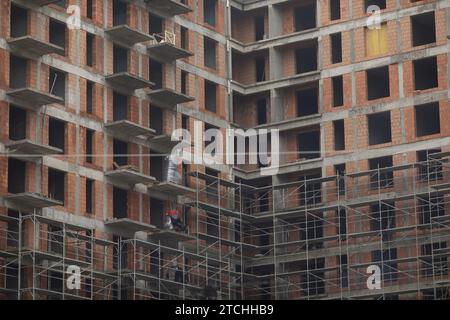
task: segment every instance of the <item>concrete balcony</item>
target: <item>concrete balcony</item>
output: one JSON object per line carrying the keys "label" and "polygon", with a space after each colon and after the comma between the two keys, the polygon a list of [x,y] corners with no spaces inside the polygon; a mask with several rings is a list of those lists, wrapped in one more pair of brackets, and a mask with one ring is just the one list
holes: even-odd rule
{"label": "concrete balcony", "polygon": [[65,49],[59,46],[38,39],[33,36],[28,35],[20,37],[8,39],[7,41],[10,47],[12,52],[19,55],[27,55],[39,57],[49,54],[54,53],[61,55],[65,55]]}
{"label": "concrete balcony", "polygon": [[36,109],[40,108],[42,105],[46,105],[56,103],[64,105],[64,101],[62,98],[46,92],[39,91],[35,89],[27,87],[23,87],[25,88],[13,89],[10,90],[5,94],[9,97],[15,100],[14,102],[21,106],[29,108]]}
{"label": "concrete balcony", "polygon": [[117,121],[113,121],[106,124],[105,123],[105,127],[110,134],[117,138],[123,138],[128,140],[132,138],[139,137],[139,136],[152,137],[155,135],[155,131],[152,129],[135,123],[128,120],[119,120]]}
{"label": "concrete balcony", "polygon": [[30,0],[26,1],[28,2],[35,5],[40,6],[44,6],[49,4],[58,2],[58,0]]}
{"label": "concrete balcony", "polygon": [[104,31],[110,37],[112,41],[117,43],[126,45],[131,47],[137,43],[145,42],[154,39],[150,35],[146,34],[127,25],[119,25],[108,29]]}
{"label": "concrete balcony", "polygon": [[105,77],[105,81],[111,86],[115,89],[122,92],[129,93],[134,91],[138,89],[149,88],[153,87],[154,85],[153,83],[138,76],[133,75],[128,72],[120,72],[109,75]]}
{"label": "concrete balcony", "polygon": [[27,192],[12,194],[5,197],[4,198],[8,207],[10,206],[14,208],[28,210],[39,209],[43,208],[48,207],[63,205],[63,203],[57,200],[52,199],[43,195],[37,193]]}
{"label": "concrete balcony", "polygon": [[169,16],[173,16],[188,13],[193,10],[188,6],[182,3],[178,0],[147,0],[146,3],[149,9],[152,10],[152,9],[160,12],[165,14]]}
{"label": "concrete balcony", "polygon": [[187,233],[179,232],[172,230],[165,230],[161,229],[161,230],[154,231],[153,233],[148,236],[149,241],[155,242],[168,245],[171,246],[175,245],[179,242],[190,241],[197,239],[195,237],[188,234]]}
{"label": "concrete balcony", "polygon": [[172,141],[171,136],[167,135],[158,135],[149,140],[150,147],[154,150],[163,153],[167,153],[171,152],[173,148],[181,142],[182,141],[178,140]]}
{"label": "concrete balcony", "polygon": [[171,63],[176,60],[185,58],[189,57],[193,55],[193,53],[187,50],[178,47],[174,44],[166,41],[159,42],[155,41],[152,45],[148,46],[147,51],[150,57],[154,58],[154,59],[164,63]]}
{"label": "concrete balcony", "polygon": [[122,166],[117,168],[117,169],[106,172],[105,175],[113,185],[119,186],[126,186],[131,188],[137,184],[143,184],[150,185],[156,182],[156,180],[154,177],[140,173],[135,167],[128,165]]}
{"label": "concrete balcony", "polygon": [[172,89],[165,88],[161,89],[154,90],[148,94],[149,99],[151,103],[156,105],[162,108],[173,109],[175,108],[177,104],[185,103],[190,102],[196,100],[192,97],[176,91]]}
{"label": "concrete balcony", "polygon": [[164,193],[173,196],[180,196],[193,195],[195,192],[195,190],[186,186],[171,182],[162,182],[153,185],[149,187],[149,191],[151,192],[155,192]]}
{"label": "concrete balcony", "polygon": [[32,141],[27,139],[22,140],[14,141],[8,143],[5,145],[8,155],[12,156],[12,157],[29,159],[38,158],[48,155],[54,155],[64,153],[61,149],[38,143]]}
{"label": "concrete balcony", "polygon": [[111,232],[117,235],[120,235],[128,237],[132,235],[137,232],[149,232],[153,231],[157,228],[152,225],[140,222],[127,218],[115,218],[105,222],[105,228],[110,229]]}

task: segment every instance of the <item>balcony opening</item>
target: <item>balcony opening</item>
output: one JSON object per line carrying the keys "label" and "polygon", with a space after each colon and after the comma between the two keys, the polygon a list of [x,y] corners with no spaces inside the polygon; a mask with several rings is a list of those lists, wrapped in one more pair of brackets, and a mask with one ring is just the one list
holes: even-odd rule
{"label": "balcony opening", "polygon": [[26,126],[27,114],[26,110],[10,105],[9,114],[9,139],[13,141],[22,140],[26,138]]}
{"label": "balcony opening", "polygon": [[346,150],[345,149],[345,133],[344,120],[335,120],[337,121],[333,121],[334,135],[334,146],[336,151]]}
{"label": "balcony opening", "polygon": [[204,87],[205,95],[205,108],[207,111],[214,112],[215,114],[217,107],[217,86],[215,83],[205,80],[204,84],[205,88]]}
{"label": "balcony opening", "polygon": [[259,99],[257,102],[257,121],[258,125],[262,125],[267,123],[267,103],[266,99]]}
{"label": "balcony opening", "polygon": [[416,133],[416,136],[419,137],[440,133],[440,116],[439,103],[437,102],[427,104],[415,106]]}
{"label": "balcony opening", "polygon": [[66,127],[66,123],[63,121],[53,118],[49,118],[49,130],[48,132],[49,136],[48,137],[49,145],[56,148],[63,150],[63,152],[65,151],[65,147]]}
{"label": "balcony opening", "polygon": [[26,183],[26,163],[27,162],[11,158],[8,158],[8,192],[13,194],[18,193],[22,193],[26,191],[25,185]]}
{"label": "balcony opening", "polygon": [[330,20],[338,20],[341,18],[340,5],[340,0],[330,0]]}
{"label": "balcony opening", "polygon": [[204,0],[203,2],[204,22],[212,26],[215,26],[216,22],[216,0]]}
{"label": "balcony opening", "polygon": [[389,73],[389,67],[388,66],[367,70],[366,72],[367,86],[367,90],[368,100],[373,100],[390,96]]}
{"label": "balcony opening", "polygon": [[317,42],[311,42],[303,46],[303,47],[296,50],[296,70],[298,74],[309,72],[317,70]]}
{"label": "balcony opening", "polygon": [[149,66],[150,70],[149,71],[150,77],[150,81],[154,84],[154,88],[157,89],[161,89],[163,86],[163,64],[155,60],[151,59],[150,58]]}
{"label": "balcony opening", "polygon": [[127,143],[117,139],[113,139],[113,158],[114,166],[115,166],[119,167],[128,165],[128,145]]}
{"label": "balcony opening", "polygon": [[160,200],[151,197],[150,202],[150,223],[158,228],[163,228],[164,224],[164,202]]}
{"label": "balcony opening", "polygon": [[256,16],[254,19],[255,37],[255,41],[265,40],[265,17],[263,16]]}
{"label": "balcony opening", "polygon": [[188,73],[184,71],[181,71],[181,93],[183,94],[187,94],[188,90]]}
{"label": "balcony opening", "polygon": [[128,97],[119,93],[115,92],[113,92],[113,121],[127,120],[128,118]]}
{"label": "balcony opening", "polygon": [[443,195],[434,195],[430,197],[428,196],[424,196],[419,199],[418,203],[420,215],[420,224],[430,224],[432,218],[440,217],[445,215],[445,211],[446,203]]}
{"label": "balcony opening", "polygon": [[154,35],[152,34],[162,35],[163,33],[163,19],[160,17],[156,15],[149,13],[149,34]]}
{"label": "balcony opening", "polygon": [[296,93],[297,113],[297,117],[301,117],[316,114],[318,113],[318,88],[316,85],[315,87],[298,90]]}
{"label": "balcony opening", "polygon": [[113,26],[126,25],[127,23],[127,11],[128,7],[126,2],[118,0],[113,0],[113,9],[112,7],[113,13]]}
{"label": "balcony opening", "polygon": [[386,9],[386,0],[365,0],[365,5],[364,12],[366,13],[369,6],[376,6],[380,8],[378,9]]}
{"label": "balcony opening", "polygon": [[188,29],[184,27],[180,27],[180,36],[181,48],[184,49],[188,50],[189,48],[189,31]]}
{"label": "balcony opening", "polygon": [[256,82],[261,82],[266,80],[266,74],[265,69],[266,61],[265,57],[259,57],[255,59],[256,77]]}
{"label": "balcony opening", "polygon": [[86,81],[86,112],[90,114],[94,113],[93,112],[94,102],[94,83],[91,81]]}
{"label": "balcony opening", "polygon": [[122,189],[115,187],[113,187],[113,218],[120,219],[127,218],[128,216],[128,194],[127,190]]}
{"label": "balcony opening", "polygon": [[150,127],[156,131],[156,135],[162,135],[163,133],[163,126],[164,120],[163,111],[161,108],[152,105],[150,108]]}
{"label": "balcony opening", "polygon": [[383,112],[379,113],[371,114],[367,116],[368,120],[369,140],[369,145],[374,145],[391,142],[392,141],[391,128],[391,118],[390,111],[386,111],[388,112]]}
{"label": "balcony opening", "polygon": [[330,35],[331,43],[332,62],[333,64],[342,62],[342,38],[341,33],[335,33]]}
{"label": "balcony opening", "polygon": [[66,43],[66,24],[53,19],[50,19],[49,28],[49,39],[50,43],[51,43],[64,49],[65,49]]}
{"label": "balcony opening", "polygon": [[128,70],[128,50],[125,48],[115,45],[114,44],[113,51],[113,72],[116,73],[127,72]]}
{"label": "balcony opening", "polygon": [[91,214],[93,211],[94,190],[94,180],[86,178],[86,184],[85,188],[86,192],[86,203],[85,212]]}
{"label": "balcony opening", "polygon": [[94,47],[95,37],[93,34],[87,33],[86,34],[86,65],[90,67],[93,67],[94,65]]}
{"label": "balcony opening", "polygon": [[425,90],[430,88],[434,88],[438,87],[438,77],[437,64],[437,60],[436,56],[431,57],[413,61],[414,75],[415,90]]}
{"label": "balcony opening", "polygon": [[12,4],[11,3],[10,22],[10,34],[11,38],[16,38],[20,37],[25,36],[28,34],[28,10],[25,9]]}
{"label": "balcony opening", "polygon": [[343,98],[343,76],[337,76],[332,78],[333,99],[333,107],[338,107],[343,106],[344,103]]}
{"label": "balcony opening", "polygon": [[27,66],[28,62],[27,59],[22,58],[12,55],[10,57],[10,75],[9,73],[10,88],[14,89],[23,88],[27,86]]}
{"label": "balcony opening", "polygon": [[295,31],[298,32],[314,28],[316,27],[316,3],[315,1],[312,3],[306,4],[295,8],[295,13],[294,11],[295,19]]}
{"label": "balcony opening", "polygon": [[93,143],[95,131],[90,129],[86,129],[86,144],[85,148],[86,148],[85,152],[86,160],[87,163],[92,163],[93,161]]}
{"label": "balcony opening", "polygon": [[49,83],[50,93],[59,97],[65,100],[66,86],[66,73],[58,70],[56,69],[50,68],[49,73]]}
{"label": "balcony opening", "polygon": [[298,160],[306,160],[311,159],[320,158],[320,131],[309,131],[311,132],[306,132],[298,134]]}
{"label": "balcony opening", "polygon": [[155,178],[156,178],[157,181],[163,182],[166,180],[164,174],[166,171],[165,159],[165,155],[160,155],[160,152],[155,151],[151,150],[150,153],[152,155],[150,159],[150,175]]}
{"label": "balcony opening", "polygon": [[413,46],[419,46],[436,42],[435,16],[434,10],[430,12],[417,15],[411,16],[412,40]]}
{"label": "balcony opening", "polygon": [[441,148],[435,149],[422,150],[417,152],[417,161],[421,163],[418,167],[419,175],[419,181],[434,181],[439,180],[443,178],[443,167],[441,162],[429,158],[430,155],[441,152]]}
{"label": "balcony opening", "polygon": [[[393,171],[388,170],[386,171],[374,171],[370,173],[370,185],[371,189],[377,189],[378,187],[383,188],[390,188],[393,184]],[[393,165],[393,160],[392,156],[388,156],[384,157],[369,159],[369,170],[374,170],[386,168],[391,168]]]}
{"label": "balcony opening", "polygon": [[64,205],[65,199],[65,172],[49,168],[48,171],[48,192],[49,198],[62,202]]}
{"label": "balcony opening", "polygon": [[209,68],[214,69],[216,69],[216,50],[217,42],[213,40],[206,37],[204,37],[204,65]]}

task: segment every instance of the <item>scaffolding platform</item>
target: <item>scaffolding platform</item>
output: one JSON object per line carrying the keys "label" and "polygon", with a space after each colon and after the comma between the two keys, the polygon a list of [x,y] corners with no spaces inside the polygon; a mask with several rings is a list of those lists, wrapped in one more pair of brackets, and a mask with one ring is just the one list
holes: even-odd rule
{"label": "scaffolding platform", "polygon": [[5,146],[9,155],[20,158],[32,158],[45,156],[50,155],[55,155],[63,153],[63,150],[51,146],[45,145],[31,141],[32,140],[24,139],[26,140],[13,141],[6,144]]}
{"label": "scaffolding platform", "polygon": [[172,89],[165,88],[151,91],[147,96],[148,96],[151,103],[162,108],[165,108],[173,110],[179,104],[190,102],[195,100],[193,97],[183,94]]}
{"label": "scaffolding platform", "polygon": [[150,57],[154,58],[154,59],[164,63],[170,63],[176,60],[185,58],[189,57],[193,55],[193,53],[185,49],[179,47],[169,42],[165,41],[163,42],[158,42],[147,47],[147,51]]}
{"label": "scaffolding platform", "polygon": [[124,44],[131,47],[137,43],[140,43],[152,40],[153,38],[149,35],[136,29],[130,27],[130,26],[123,24],[125,25],[117,25],[104,31],[111,38],[113,42],[117,42],[120,44]]}
{"label": "scaffolding platform", "polygon": [[127,120],[121,120],[117,121],[109,122],[104,125],[107,130],[114,135],[118,137],[125,137],[132,138],[140,136],[150,137],[154,136],[155,132],[153,129],[149,128]]}
{"label": "scaffolding platform", "polygon": [[150,88],[155,84],[147,80],[138,76],[133,75],[128,72],[120,72],[109,75],[105,77],[105,81],[114,88],[119,91],[128,93],[137,90],[137,89]]}
{"label": "scaffolding platform", "polygon": [[21,88],[19,89],[15,89],[9,90],[6,94],[10,97],[15,99],[19,102],[23,102],[27,105],[20,105],[26,107],[33,107],[36,109],[43,105],[46,105],[56,103],[63,105],[65,100],[57,96],[30,88]]}
{"label": "scaffolding platform", "polygon": [[162,12],[167,15],[169,16],[173,16],[177,15],[184,14],[191,12],[192,10],[190,7],[182,3],[178,0],[150,0],[146,2],[148,8]]}
{"label": "scaffolding platform", "polygon": [[8,39],[7,41],[10,47],[15,54],[22,55],[24,52],[32,56],[40,57],[44,55],[55,53],[55,54],[64,55],[65,53],[65,49],[61,47],[45,41],[37,39],[36,37],[29,35],[20,37]]}

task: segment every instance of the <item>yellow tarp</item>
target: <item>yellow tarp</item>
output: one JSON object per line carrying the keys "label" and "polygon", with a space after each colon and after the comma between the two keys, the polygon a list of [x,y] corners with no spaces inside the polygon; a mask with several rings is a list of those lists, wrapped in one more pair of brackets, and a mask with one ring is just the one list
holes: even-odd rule
{"label": "yellow tarp", "polygon": [[388,51],[387,25],[386,23],[385,23],[381,24],[379,29],[373,29],[365,28],[366,55],[367,56],[373,56],[377,55],[386,54]]}

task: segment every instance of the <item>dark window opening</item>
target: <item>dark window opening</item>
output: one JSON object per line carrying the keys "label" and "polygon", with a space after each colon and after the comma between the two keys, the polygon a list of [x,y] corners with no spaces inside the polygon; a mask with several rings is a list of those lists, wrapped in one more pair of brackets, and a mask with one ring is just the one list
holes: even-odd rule
{"label": "dark window opening", "polygon": [[374,158],[369,160],[369,169],[374,170],[370,175],[370,185],[371,189],[377,189],[378,187],[383,188],[393,187],[393,170],[381,170],[378,173],[378,169],[391,168],[393,164],[392,156],[388,156],[384,157]]}
{"label": "dark window opening", "polygon": [[347,232],[347,213],[346,209],[341,208],[340,210],[336,211],[336,213],[338,217],[337,233],[342,237],[339,237],[343,240],[345,239]]}
{"label": "dark window opening", "polygon": [[95,37],[93,34],[87,33],[86,36],[86,65],[91,67],[94,66],[94,43]]}
{"label": "dark window opening", "polygon": [[50,19],[49,30],[49,39],[50,43],[51,43],[65,49],[66,43],[66,27],[65,23],[60,22],[53,19]]}
{"label": "dark window opening", "polygon": [[[209,130],[218,130],[220,129],[216,127],[207,123],[205,123],[205,127],[204,128],[205,132],[204,133],[205,137],[204,146],[206,150],[207,145],[208,147],[211,143],[216,142],[217,144],[217,136],[213,133],[212,132],[212,136],[208,137],[210,139],[208,140],[207,141],[206,132]],[[216,156],[215,155],[217,151],[216,149],[213,149],[211,153],[212,156]]]}
{"label": "dark window opening", "polygon": [[396,281],[398,277],[397,258],[397,248],[387,249],[382,251],[378,250],[372,251],[372,262],[377,263],[382,271],[382,280],[387,281]]}
{"label": "dark window opening", "polygon": [[204,87],[205,85],[204,91],[205,89],[205,109],[208,111],[212,112],[216,112],[217,104],[217,86],[215,83],[208,81],[205,80]]}
{"label": "dark window opening", "polygon": [[18,108],[10,104],[9,117],[9,139],[14,141],[21,140],[26,138],[26,125],[27,113],[24,109]]}
{"label": "dark window opening", "polygon": [[[207,225],[206,227],[207,231],[207,234],[216,238],[219,236],[219,232],[218,221],[217,216],[207,213],[206,221]],[[213,240],[209,240],[208,238],[208,242],[211,243],[216,242]]]}
{"label": "dark window opening", "polygon": [[52,68],[50,68],[49,75],[49,83],[50,93],[59,97],[65,100],[66,84],[66,73],[63,72]]}
{"label": "dark window opening", "polygon": [[267,112],[266,99],[259,99],[257,102],[257,121],[258,125],[266,124],[267,122]]}
{"label": "dark window opening", "polygon": [[[59,254],[63,254],[63,243],[64,241],[63,232],[62,228],[53,225],[49,225],[48,228],[49,235],[48,236],[48,250],[54,253]],[[56,278],[60,279],[61,275],[58,273],[52,272],[53,278],[52,276],[51,282],[55,281],[55,275],[56,273]],[[62,290],[62,283],[61,285],[57,285],[58,289],[55,290]],[[54,285],[52,289],[55,289]]]}
{"label": "dark window opening", "polygon": [[320,147],[320,131],[312,131],[310,132],[306,132],[298,134],[298,158],[302,160],[320,158],[321,153],[320,152],[321,148]]}
{"label": "dark window opening", "polygon": [[204,65],[209,68],[214,69],[216,69],[216,48],[217,44],[214,40],[204,37]]}
{"label": "dark window opening", "polygon": [[266,76],[265,67],[266,61],[264,57],[258,57],[260,58],[256,58],[255,62],[256,72],[256,82],[261,82],[266,80]]}
{"label": "dark window opening", "polygon": [[206,188],[205,190],[208,198],[211,199],[217,199],[218,197],[218,182],[219,172],[215,170],[207,168],[205,168],[205,173],[207,176],[205,180]]}
{"label": "dark window opening", "polygon": [[344,120],[335,120],[337,121],[333,121],[334,135],[334,146],[336,151],[345,150],[345,135],[344,124]]}
{"label": "dark window opening", "polygon": [[325,264],[325,258],[318,258],[307,261],[308,265],[307,266],[305,261],[301,263],[301,270],[306,272],[301,274],[301,286],[304,294],[310,296],[324,294],[326,285],[324,280],[325,276],[325,270],[324,272]]}
{"label": "dark window opening", "polygon": [[189,33],[188,29],[184,27],[180,27],[181,48],[186,49],[190,48],[189,47]]}
{"label": "dark window opening", "polygon": [[438,77],[437,64],[437,60],[436,56],[427,58],[413,61],[414,75],[415,90],[423,90],[438,87]]}
{"label": "dark window opening", "polygon": [[204,0],[203,4],[204,18],[204,22],[212,26],[215,26],[216,22],[216,0]]}
{"label": "dark window opening", "polygon": [[86,155],[86,162],[88,163],[92,163],[93,161],[93,140],[95,131],[90,129],[86,129],[86,151],[85,149]]}
{"label": "dark window opening", "polygon": [[154,129],[156,133],[156,135],[162,135],[163,133],[163,121],[164,119],[163,114],[163,110],[160,108],[155,106],[151,106],[150,109],[150,128]]}
{"label": "dark window opening", "polygon": [[7,232],[6,236],[7,240],[7,245],[8,247],[17,248],[19,247],[20,234],[19,233],[20,228],[19,227],[19,220],[20,216],[18,211],[13,211],[15,210],[8,209],[8,217],[10,217],[15,219],[17,220],[11,220],[7,222]]}
{"label": "dark window opening", "polygon": [[113,158],[113,162],[119,167],[128,165],[128,144],[125,142],[115,139],[113,141],[113,154],[114,154]]}
{"label": "dark window opening", "polygon": [[161,89],[163,86],[163,64],[155,60],[151,59],[150,58],[149,68],[150,68],[149,72],[150,76],[150,81],[154,83],[154,88],[157,89]]}
{"label": "dark window opening", "polygon": [[365,10],[363,11],[367,12],[367,10],[369,7],[370,6],[378,6],[380,10],[381,9],[386,9],[386,0],[365,0]]}
{"label": "dark window opening", "polygon": [[303,89],[297,91],[296,97],[297,101],[297,116],[299,117],[311,115],[318,113],[318,87],[311,88]]}
{"label": "dark window opening", "polygon": [[94,189],[94,180],[90,179],[86,179],[86,207],[85,209],[86,213],[92,213],[93,211],[93,205],[94,193],[93,195]]}
{"label": "dark window opening", "polygon": [[331,43],[332,62],[333,64],[342,62],[342,38],[341,33],[335,33],[330,35]]}
{"label": "dark window opening", "polygon": [[119,93],[115,92],[113,92],[113,121],[127,120],[128,116],[128,97]]}
{"label": "dark window opening", "polygon": [[315,2],[310,4],[301,6],[296,8],[294,13],[295,15],[295,31],[297,32],[306,30],[311,29],[316,27],[316,4]]}
{"label": "dark window opening", "polygon": [[330,0],[330,20],[336,20],[340,19],[341,15],[340,10],[340,0]]}
{"label": "dark window opening", "polygon": [[128,7],[126,2],[118,0],[113,0],[113,26],[116,26],[123,25],[127,24],[127,11]]}
{"label": "dark window opening", "polygon": [[122,189],[114,187],[113,188],[113,218],[121,219],[126,218],[127,218],[128,214],[128,194],[127,190]]}
{"label": "dark window opening", "polygon": [[16,38],[20,37],[25,36],[28,34],[28,10],[25,9],[11,4],[10,21],[10,34],[11,38]]}
{"label": "dark window opening", "polygon": [[188,90],[188,73],[184,71],[181,71],[181,93],[183,94],[187,94]]}
{"label": "dark window opening", "polygon": [[94,9],[93,2],[95,0],[87,0],[86,5],[86,14],[87,18],[92,19],[93,17],[93,13]]}
{"label": "dark window opening", "polygon": [[128,70],[128,50],[122,47],[115,45],[114,44],[113,51],[113,71],[114,73],[127,72]]}
{"label": "dark window opening", "polygon": [[86,84],[86,111],[87,113],[92,114],[93,112],[93,107],[94,99],[93,101],[94,95],[94,83],[90,81],[87,81]]}
{"label": "dark window opening", "polygon": [[347,255],[341,255],[337,257],[340,268],[339,273],[340,271],[340,279],[341,287],[343,288],[347,288],[348,286],[348,259]]}
{"label": "dark window opening", "polygon": [[54,118],[50,118],[49,121],[49,136],[48,138],[50,147],[51,146],[60,149],[64,151],[65,151],[65,143],[66,129],[66,125],[64,121],[58,120]]}
{"label": "dark window opening", "polygon": [[182,127],[182,129],[189,130],[189,116],[183,114],[182,117],[181,121]]}
{"label": "dark window opening", "polygon": [[385,231],[395,228],[396,224],[395,217],[395,210],[392,204],[387,204],[383,203],[381,204],[376,204],[371,206],[371,231],[382,231],[383,240],[389,240],[392,234]]}
{"label": "dark window opening", "polygon": [[304,205],[313,206],[322,202],[322,183],[315,181],[307,181],[312,180],[322,177],[320,174],[312,174],[314,175],[309,175],[301,177],[297,180],[302,181],[306,181],[306,188],[305,185],[300,186],[299,190],[299,194],[300,204],[304,206]]}
{"label": "dark window opening", "polygon": [[263,16],[258,16],[254,18],[255,34],[255,41],[265,40],[265,17]]}
{"label": "dark window opening", "polygon": [[8,193],[21,193],[25,192],[26,174],[26,162],[12,158],[8,158]]}
{"label": "dark window opening", "polygon": [[421,275],[430,277],[433,276],[433,271],[435,276],[441,276],[448,275],[448,256],[446,255],[447,247],[447,242],[437,242],[432,244],[431,243],[425,244],[421,246],[421,250],[422,256],[420,257],[421,263]]}
{"label": "dark window opening", "polygon": [[163,19],[160,17],[156,15],[150,13],[149,16],[149,34],[155,34],[162,35],[163,31]]}
{"label": "dark window opening", "polygon": [[415,106],[416,133],[417,137],[420,137],[428,135],[440,133],[440,117],[439,102],[427,104]]}
{"label": "dark window opening", "polygon": [[344,104],[343,97],[343,76],[337,76],[332,78],[333,94],[333,107],[338,107],[343,105]]}
{"label": "dark window opening", "polygon": [[11,55],[10,58],[10,72],[9,76],[10,88],[15,89],[19,88],[23,88],[27,86],[27,61],[26,59]]}
{"label": "dark window opening", "polygon": [[151,197],[150,202],[150,223],[155,226],[159,228],[163,228],[164,222],[164,202],[160,200]]}
{"label": "dark window opening", "polygon": [[434,10],[430,12],[417,15],[411,16],[412,40],[413,46],[418,46],[426,44],[435,43],[436,41],[435,16]]}
{"label": "dark window opening", "polygon": [[296,66],[297,74],[299,74],[313,71],[317,70],[317,42],[312,44],[296,50]]}
{"label": "dark window opening", "polygon": [[430,224],[432,218],[440,217],[445,215],[445,203],[443,195],[435,195],[431,197],[425,197],[419,198],[418,203],[420,215],[420,224]]}
{"label": "dark window opening", "polygon": [[48,194],[50,198],[61,202],[64,204],[65,200],[65,173],[61,171],[52,169],[48,169]]}
{"label": "dark window opening", "polygon": [[[308,217],[308,221],[300,222],[300,240],[310,240],[319,239],[323,237],[323,222],[320,218],[312,217]],[[309,244],[309,249],[317,249],[322,247],[323,243],[317,241],[313,241],[315,242]]]}
{"label": "dark window opening", "polygon": [[[49,283],[48,282],[49,290],[51,291],[61,293],[63,292],[63,276],[61,272],[52,271],[48,271]],[[61,296],[57,295],[49,296],[49,300],[62,300]]]}
{"label": "dark window opening", "polygon": [[165,157],[164,155],[159,155],[159,152],[150,150],[151,155],[150,162],[150,175],[154,177],[157,181],[164,182],[166,177],[164,176],[164,172],[166,172]]}
{"label": "dark window opening", "polygon": [[369,145],[373,145],[391,142],[392,141],[391,132],[391,118],[390,111],[386,111],[388,112],[383,112],[379,113],[371,114],[367,116],[368,121],[369,139]]}
{"label": "dark window opening", "polygon": [[418,167],[419,173],[419,179],[422,181],[432,181],[439,180],[443,178],[443,170],[442,163],[438,160],[430,159],[430,155],[441,152],[441,149],[430,149],[428,150],[422,150],[417,152],[417,161],[421,163]]}
{"label": "dark window opening", "polygon": [[367,81],[367,88],[368,100],[372,100],[390,96],[389,73],[389,68],[387,65],[386,67],[382,67],[369,70],[366,71]]}
{"label": "dark window opening", "polygon": [[346,166],[344,162],[343,164],[339,164],[334,166],[335,173],[338,177],[338,191],[339,195],[345,195],[346,189],[345,178]]}

